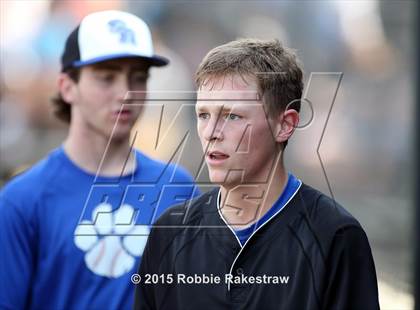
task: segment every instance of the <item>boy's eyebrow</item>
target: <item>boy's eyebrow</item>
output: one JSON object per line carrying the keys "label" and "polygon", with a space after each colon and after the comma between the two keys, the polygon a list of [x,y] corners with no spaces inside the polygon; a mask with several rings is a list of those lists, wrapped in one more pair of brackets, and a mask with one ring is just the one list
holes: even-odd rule
{"label": "boy's eyebrow", "polygon": [[[231,112],[233,109],[241,106],[241,104],[227,105],[222,105],[218,104],[217,107],[218,112],[223,112],[221,113],[227,112]],[[197,106],[196,104],[196,111],[200,112],[209,109],[207,108],[211,105],[214,106],[211,104],[202,105],[198,104]],[[221,111],[220,109],[221,107]]]}
{"label": "boy's eyebrow", "polygon": [[95,70],[104,70],[121,71],[122,69],[122,67],[118,66],[119,65],[107,64],[97,64],[93,66],[94,71]]}

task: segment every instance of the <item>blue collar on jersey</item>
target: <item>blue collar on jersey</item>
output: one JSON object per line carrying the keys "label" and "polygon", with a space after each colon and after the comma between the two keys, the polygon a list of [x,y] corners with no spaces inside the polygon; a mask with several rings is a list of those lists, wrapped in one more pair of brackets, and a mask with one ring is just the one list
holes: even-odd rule
{"label": "blue collar on jersey", "polygon": [[288,181],[282,193],[277,200],[269,210],[256,222],[248,227],[244,229],[238,230],[234,230],[234,231],[240,242],[242,246],[243,246],[255,230],[256,230],[272,218],[275,214],[279,212],[286,206],[289,201],[294,195],[299,188],[302,182],[292,174],[288,172]]}

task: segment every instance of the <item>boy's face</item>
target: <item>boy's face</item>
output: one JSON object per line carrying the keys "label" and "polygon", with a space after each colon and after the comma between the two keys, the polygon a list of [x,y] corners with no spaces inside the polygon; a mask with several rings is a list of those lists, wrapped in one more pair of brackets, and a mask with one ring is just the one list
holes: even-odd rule
{"label": "boy's face", "polygon": [[[72,119],[72,125],[78,126],[88,134],[91,132],[109,138],[113,130],[113,139],[127,138],[132,128],[142,109],[140,105],[131,105],[124,99],[128,91],[146,91],[149,64],[141,61],[132,59],[117,59],[86,66],[81,69],[79,82],[72,84],[71,89]],[[138,96],[135,97],[139,99],[145,99]]]}
{"label": "boy's face", "polygon": [[272,128],[276,128],[276,120],[267,117],[261,100],[258,100],[258,87],[255,78],[247,78],[245,82],[240,76],[235,75],[212,79],[200,88],[197,95],[196,111],[198,132],[205,155],[205,159],[208,167],[211,182],[220,184],[230,188],[240,184],[268,182],[274,161],[278,155],[279,145],[273,137]]}

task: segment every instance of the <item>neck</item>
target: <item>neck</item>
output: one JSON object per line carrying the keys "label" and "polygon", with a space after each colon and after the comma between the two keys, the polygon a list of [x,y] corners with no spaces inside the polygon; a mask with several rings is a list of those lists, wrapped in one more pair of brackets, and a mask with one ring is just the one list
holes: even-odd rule
{"label": "neck", "polygon": [[221,211],[223,216],[229,225],[235,229],[243,229],[259,220],[273,205],[284,190],[288,180],[288,175],[280,157],[272,174],[271,174],[268,182],[249,184],[244,184],[238,185],[232,188],[221,187]]}
{"label": "neck", "polygon": [[128,174],[134,171],[135,167],[135,155],[131,150],[128,136],[124,139],[113,141],[108,137],[100,133],[92,133],[92,131],[85,131],[79,126],[70,126],[69,134],[63,145],[66,153],[74,163],[87,172],[103,176],[119,176],[124,174]]}

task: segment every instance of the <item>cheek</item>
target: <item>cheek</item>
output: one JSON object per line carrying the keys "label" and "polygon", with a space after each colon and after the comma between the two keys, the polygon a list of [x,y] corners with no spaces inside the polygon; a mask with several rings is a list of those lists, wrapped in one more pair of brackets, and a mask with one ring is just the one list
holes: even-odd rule
{"label": "cheek", "polygon": [[249,133],[247,141],[249,153],[257,155],[256,157],[264,158],[271,157],[275,152],[276,143],[270,130],[267,126],[255,126],[250,135]]}
{"label": "cheek", "polygon": [[132,100],[134,101],[141,102],[143,103],[138,103],[144,105],[147,97],[146,87],[145,87],[141,89],[131,89],[127,92],[126,97],[128,100]]}
{"label": "cheek", "polygon": [[93,109],[97,109],[101,106],[101,102],[103,102],[105,97],[106,97],[106,93],[97,90],[93,87],[86,87],[83,89],[81,89],[79,94],[81,101],[85,107],[91,108]]}
{"label": "cheek", "polygon": [[236,128],[232,127],[226,127],[225,134],[232,146],[236,151],[238,153],[247,154],[255,152],[258,152],[261,146],[267,143],[267,130],[264,126],[260,126],[250,123],[242,124]]}
{"label": "cheek", "polygon": [[205,129],[205,125],[201,122],[198,121],[197,124],[197,133],[199,138],[202,145],[203,147],[206,143],[206,141],[205,141],[203,133]]}

